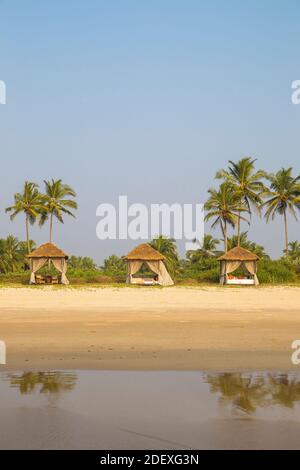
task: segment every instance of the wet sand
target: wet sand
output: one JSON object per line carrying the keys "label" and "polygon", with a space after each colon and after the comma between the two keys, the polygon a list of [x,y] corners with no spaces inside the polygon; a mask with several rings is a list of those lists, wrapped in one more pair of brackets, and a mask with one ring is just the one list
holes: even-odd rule
{"label": "wet sand", "polygon": [[[147,372],[73,371],[66,377],[56,373],[52,376],[28,376],[22,373],[0,373],[0,421],[0,449],[172,449],[299,449],[300,417],[299,377],[289,374],[282,376],[266,373],[261,376],[255,373],[226,375],[205,374],[198,372]],[[70,374],[74,382],[71,387]]]}
{"label": "wet sand", "polygon": [[0,289],[0,338],[7,344],[7,366],[0,366],[0,370],[27,369],[68,369],[169,370],[286,369],[291,368],[291,343],[300,337],[300,288],[291,287],[227,288],[212,287],[198,288],[175,287],[162,289],[140,288],[58,289],[49,286],[45,288]]}

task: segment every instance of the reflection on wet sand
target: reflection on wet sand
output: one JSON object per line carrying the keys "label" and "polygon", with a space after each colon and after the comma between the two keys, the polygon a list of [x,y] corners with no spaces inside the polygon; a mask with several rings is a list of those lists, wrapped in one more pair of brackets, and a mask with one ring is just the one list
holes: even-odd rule
{"label": "reflection on wet sand", "polygon": [[[203,381],[209,384],[211,393],[215,393],[220,394],[219,401],[220,405],[232,405],[232,411],[238,410],[250,414],[255,412],[257,408],[278,405],[288,408],[293,408],[296,402],[300,402],[300,381],[294,375],[284,374],[275,374],[267,373],[263,374],[255,373],[227,373],[199,375],[199,380]],[[20,394],[28,394],[38,392],[42,394],[57,395],[73,390],[76,386],[77,374],[63,371],[48,372],[26,372],[19,374],[8,374],[10,387],[19,389]]]}
{"label": "reflection on wet sand", "polygon": [[293,408],[295,403],[300,402],[300,381],[286,373],[278,375],[272,374],[261,375],[253,374],[229,373],[225,373],[217,375],[207,375],[206,379],[212,393],[220,393],[220,404],[231,404],[233,409],[244,412],[248,414],[254,413],[258,407],[263,407],[277,405],[288,408]]}
{"label": "reflection on wet sand", "polygon": [[25,394],[34,392],[39,385],[39,392],[42,393],[56,394],[64,391],[68,391],[73,389],[75,385],[77,376],[75,374],[59,372],[26,372],[21,375],[10,375],[10,383],[11,387],[18,387],[21,394]]}
{"label": "reflection on wet sand", "polygon": [[76,384],[77,375],[73,373],[56,371],[58,372],[25,372],[21,374],[9,374],[8,376],[11,388],[18,388],[21,395],[22,394],[30,394],[38,391],[40,394],[49,394],[49,400],[51,403],[58,398],[61,393],[73,390]]}
{"label": "reflection on wet sand", "polygon": [[282,373],[259,372],[243,373],[165,372],[101,371],[48,372],[0,373],[0,449],[201,449],[298,449],[300,430],[300,374],[290,372]]}

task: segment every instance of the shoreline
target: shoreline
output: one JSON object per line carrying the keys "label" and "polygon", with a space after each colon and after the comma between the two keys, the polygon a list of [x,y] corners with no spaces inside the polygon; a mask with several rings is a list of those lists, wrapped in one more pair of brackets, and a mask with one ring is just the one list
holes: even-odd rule
{"label": "shoreline", "polygon": [[128,288],[107,287],[103,289],[92,288],[56,289],[47,286],[41,289],[13,288],[0,288],[0,339],[7,343],[7,365],[0,365],[0,371],[57,370],[87,370],[216,371],[258,371],[263,370],[296,371],[300,368],[291,364],[291,343],[300,337],[300,289],[296,287],[227,288],[219,287],[174,287],[170,289]]}

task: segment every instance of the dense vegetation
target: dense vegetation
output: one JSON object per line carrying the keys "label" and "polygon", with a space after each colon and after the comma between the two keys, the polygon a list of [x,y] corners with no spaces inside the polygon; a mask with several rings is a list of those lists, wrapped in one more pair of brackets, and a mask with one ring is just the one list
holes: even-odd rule
{"label": "dense vegetation", "polygon": [[[210,234],[206,234],[198,249],[187,252],[184,259],[179,258],[175,240],[160,235],[150,242],[153,247],[165,256],[168,270],[177,283],[216,283],[219,279],[219,267],[218,256],[236,246],[241,246],[255,253],[260,257],[259,268],[259,278],[262,283],[300,283],[300,243],[296,241],[289,241],[288,220],[289,215],[296,219],[300,208],[300,175],[294,176],[292,168],[283,168],[273,175],[255,167],[256,160],[246,157],[237,162],[229,161],[228,168],[217,171],[216,180],[220,180],[219,186],[208,190],[209,197],[205,205],[206,221],[211,223],[211,228],[220,228],[221,238],[215,238]],[[29,268],[26,256],[36,245],[30,238],[29,227],[36,222],[42,226],[49,221],[49,242],[53,237],[53,226],[55,218],[62,223],[64,215],[75,217],[73,210],[77,210],[76,195],[74,190],[60,180],[44,181],[45,191],[40,193],[38,184],[31,182],[25,182],[22,192],[14,194],[14,204],[5,210],[11,214],[11,221],[19,214],[25,215],[26,241],[20,241],[12,235],[0,240],[0,283],[8,282],[27,283],[29,278]],[[126,275],[126,264],[123,259],[111,254],[100,267],[91,258],[72,256],[69,260],[68,276],[72,284],[85,284],[124,283]],[[277,260],[271,260],[263,247],[248,239],[247,231],[241,229],[243,225],[250,226],[253,214],[264,217],[268,223],[278,215],[282,218],[284,239],[283,256]],[[53,269],[48,265],[40,271],[53,273]]]}
{"label": "dense vegetation", "polygon": [[[165,238],[163,245],[160,237],[150,243],[157,248],[161,247],[161,252],[166,256],[168,265],[177,284],[219,283],[219,263],[217,258],[224,252],[218,249],[222,242],[206,234],[202,245],[197,250],[186,252],[186,259],[179,259],[175,241]],[[262,283],[300,283],[300,242],[289,242],[288,256],[284,256],[278,260],[271,260],[262,246],[248,240],[246,232],[241,232],[240,245],[258,254],[261,259],[259,263],[259,278]],[[126,264],[123,259],[115,255],[112,255],[104,261],[103,266],[98,266],[91,258],[71,256],[68,263],[68,276],[72,285],[89,284],[109,284],[113,283],[124,284],[126,276]],[[10,235],[7,239],[0,239],[0,284],[8,283],[27,284],[29,279],[29,267],[26,260],[27,244]],[[47,266],[40,271],[44,274],[55,274],[55,269]],[[237,236],[228,239],[228,247],[237,246]],[[34,249],[35,243],[30,240],[30,246]]]}

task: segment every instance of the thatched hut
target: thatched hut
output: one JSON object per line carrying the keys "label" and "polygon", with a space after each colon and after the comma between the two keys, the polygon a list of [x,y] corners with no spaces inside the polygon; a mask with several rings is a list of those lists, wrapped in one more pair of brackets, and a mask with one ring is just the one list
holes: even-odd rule
{"label": "thatched hut", "polygon": [[37,271],[41,269],[47,262],[51,262],[61,275],[59,280],[59,278],[52,279],[50,275],[46,281],[50,283],[55,283],[70,284],[66,276],[67,268],[67,263],[68,255],[65,253],[53,243],[48,242],[42,245],[28,255],[27,256],[30,261],[31,275],[30,280],[30,284],[34,284],[41,282],[42,284],[42,277],[37,275]]}
{"label": "thatched hut", "polygon": [[[127,275],[126,282],[129,284],[134,284],[151,285],[158,284],[164,286],[169,286],[174,284],[174,283],[167,270],[164,262],[166,258],[149,244],[145,243],[139,245],[122,258],[127,262]],[[141,268],[145,264],[156,276],[152,279],[145,280],[147,279],[133,277]]]}
{"label": "thatched hut", "polygon": [[[257,264],[259,257],[255,254],[241,247],[235,247],[229,251],[219,258],[220,264],[220,284],[223,285],[227,284],[236,285],[258,285],[259,283],[257,275]],[[245,276],[234,277],[231,273],[235,272],[240,266],[243,270]]]}

